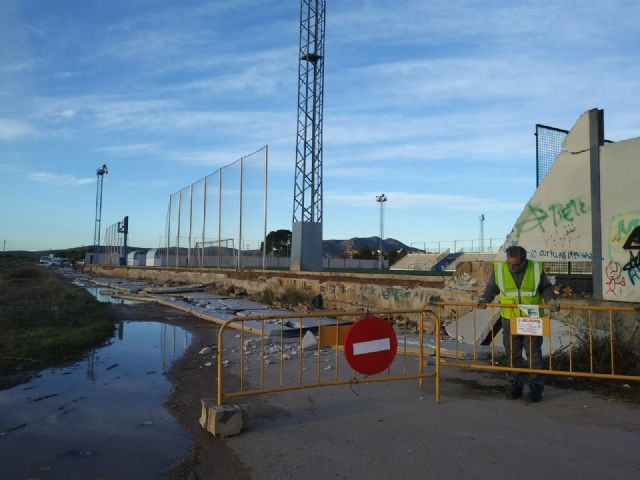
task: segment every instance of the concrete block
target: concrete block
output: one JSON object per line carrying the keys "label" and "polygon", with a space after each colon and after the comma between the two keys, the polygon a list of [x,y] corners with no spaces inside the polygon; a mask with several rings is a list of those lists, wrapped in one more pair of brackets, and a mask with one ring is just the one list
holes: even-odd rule
{"label": "concrete block", "polygon": [[500,309],[495,308],[479,310],[469,312],[461,317],[457,322],[454,321],[445,327],[446,333],[455,340],[456,336],[461,343],[474,344],[488,344],[491,340],[491,332],[497,333],[499,323]]}
{"label": "concrete block", "polygon": [[239,405],[216,405],[215,399],[211,398],[201,399],[202,408],[200,420],[199,421],[202,427],[214,435],[224,437],[236,435],[240,433],[244,425],[244,419],[242,409]]}
{"label": "concrete block", "polygon": [[302,340],[302,350],[305,351],[312,350],[317,348],[317,340],[315,336],[311,331],[307,331],[303,337]]}

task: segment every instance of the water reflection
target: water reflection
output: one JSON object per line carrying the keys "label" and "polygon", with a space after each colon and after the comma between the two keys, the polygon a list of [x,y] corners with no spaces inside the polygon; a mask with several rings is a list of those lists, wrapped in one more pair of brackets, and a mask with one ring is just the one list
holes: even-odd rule
{"label": "water reflection", "polygon": [[28,383],[0,392],[0,478],[158,478],[165,469],[185,455],[189,447],[189,437],[176,423],[164,406],[164,402],[172,387],[162,373],[181,357],[191,340],[191,335],[182,328],[155,322],[123,322],[109,345],[91,352],[84,361],[67,367],[46,370]]}
{"label": "water reflection", "polygon": [[111,295],[116,292],[105,287],[93,286],[85,286],[84,288],[90,293],[99,301],[104,303],[127,304],[134,304],[139,303],[134,301],[115,298]]}

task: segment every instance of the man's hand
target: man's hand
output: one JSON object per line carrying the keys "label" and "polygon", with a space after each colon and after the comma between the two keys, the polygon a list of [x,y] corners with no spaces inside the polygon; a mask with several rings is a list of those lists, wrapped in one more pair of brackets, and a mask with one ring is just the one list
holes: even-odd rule
{"label": "man's hand", "polygon": [[485,310],[487,307],[487,303],[485,302],[480,301],[477,305],[477,309]]}
{"label": "man's hand", "polygon": [[560,306],[556,299],[551,299],[548,303],[548,305],[550,312],[559,312],[560,310]]}

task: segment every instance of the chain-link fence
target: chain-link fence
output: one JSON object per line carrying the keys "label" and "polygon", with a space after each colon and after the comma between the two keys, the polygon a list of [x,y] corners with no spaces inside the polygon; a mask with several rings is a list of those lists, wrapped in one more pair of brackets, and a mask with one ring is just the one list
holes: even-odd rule
{"label": "chain-link fence", "polygon": [[418,249],[428,253],[440,253],[448,251],[453,252],[478,253],[497,253],[504,242],[504,238],[485,238],[483,239],[459,240],[443,240],[424,242],[411,242],[410,247]]}
{"label": "chain-link fence", "polygon": [[266,235],[267,205],[268,145],[219,169],[215,172],[170,195],[166,221],[166,244],[162,266],[209,266],[239,268],[246,266],[265,266],[265,254],[263,248]]}

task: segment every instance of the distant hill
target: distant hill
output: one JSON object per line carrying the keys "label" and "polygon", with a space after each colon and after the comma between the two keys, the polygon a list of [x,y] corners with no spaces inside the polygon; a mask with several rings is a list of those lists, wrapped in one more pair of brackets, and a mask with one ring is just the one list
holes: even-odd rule
{"label": "distant hill", "polygon": [[[327,257],[338,258],[351,251],[356,251],[367,246],[374,252],[379,248],[379,236],[373,236],[371,237],[356,237],[346,240],[323,240],[323,256]],[[37,260],[42,256],[53,254],[57,256],[66,257],[73,261],[84,259],[85,253],[94,251],[94,246],[84,246],[65,249],[58,249],[35,251],[6,251],[7,255],[33,258]],[[383,239],[383,249],[385,253],[398,250],[403,249],[410,253],[419,251],[419,249],[413,248],[393,238]],[[150,248],[142,247],[129,246],[128,251],[146,251]]]}
{"label": "distant hill", "polygon": [[[323,253],[325,257],[329,257],[338,258],[349,252],[358,250],[368,246],[373,251],[377,250],[379,246],[380,237],[376,236],[370,237],[356,237],[346,240],[323,240]],[[408,246],[393,238],[383,239],[383,251],[386,253],[403,249],[411,253],[420,250]]]}
{"label": "distant hill", "polygon": [[[51,254],[56,256],[69,258],[72,261],[83,260],[86,253],[94,252],[94,246],[84,246],[80,247],[74,247],[66,249],[55,249],[35,251],[18,250],[8,251],[5,253],[10,256],[26,258],[38,259],[42,256],[47,256]],[[129,246],[128,251],[140,250],[145,251],[149,250],[147,247],[141,248],[133,246]]]}

